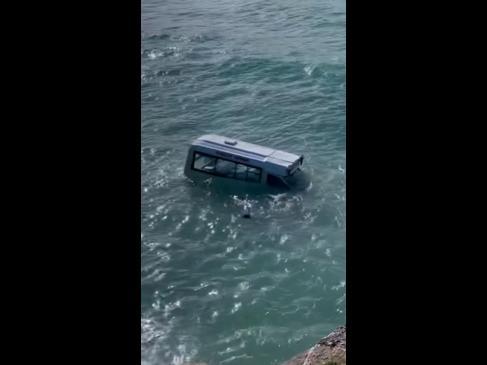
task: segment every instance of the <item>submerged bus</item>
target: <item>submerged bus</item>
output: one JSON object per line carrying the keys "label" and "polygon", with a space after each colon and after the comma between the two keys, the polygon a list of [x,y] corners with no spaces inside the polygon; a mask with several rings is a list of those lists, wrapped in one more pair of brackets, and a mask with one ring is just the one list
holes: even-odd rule
{"label": "submerged bus", "polygon": [[202,136],[193,141],[189,149],[184,170],[185,175],[192,180],[213,178],[222,179],[230,179],[251,184],[264,184],[289,188],[292,184],[291,180],[302,168],[304,156],[290,153],[222,136],[210,134]]}

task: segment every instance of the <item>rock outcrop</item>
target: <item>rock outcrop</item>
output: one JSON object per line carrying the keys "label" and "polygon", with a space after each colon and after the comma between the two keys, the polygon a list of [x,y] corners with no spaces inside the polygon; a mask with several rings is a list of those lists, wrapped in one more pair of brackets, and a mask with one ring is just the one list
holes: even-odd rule
{"label": "rock outcrop", "polygon": [[346,327],[341,326],[327,336],[320,340],[311,348],[307,351],[300,354],[281,365],[346,365]]}
{"label": "rock outcrop", "polygon": [[[346,365],[346,327],[341,326],[320,340],[310,349],[296,356],[290,360],[281,365]],[[187,363],[183,365],[208,365],[205,363]]]}

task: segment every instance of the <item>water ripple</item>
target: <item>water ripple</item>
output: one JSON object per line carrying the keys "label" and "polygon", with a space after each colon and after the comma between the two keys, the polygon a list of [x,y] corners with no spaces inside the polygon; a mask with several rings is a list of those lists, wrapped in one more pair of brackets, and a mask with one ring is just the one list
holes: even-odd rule
{"label": "water ripple", "polygon": [[[141,239],[142,365],[196,363],[254,365],[277,364],[301,351],[335,326],[345,321],[345,226],[346,222],[345,99],[345,4],[343,0],[301,2],[252,0],[244,2],[206,0],[201,2],[146,0],[142,3],[141,89],[142,116],[141,181]],[[204,133],[215,133],[304,154],[309,183],[299,192],[284,193],[265,191],[236,192],[208,181],[206,185],[197,185],[184,177],[183,168],[189,141]],[[252,206],[252,220],[242,220],[242,203],[246,197]]]}

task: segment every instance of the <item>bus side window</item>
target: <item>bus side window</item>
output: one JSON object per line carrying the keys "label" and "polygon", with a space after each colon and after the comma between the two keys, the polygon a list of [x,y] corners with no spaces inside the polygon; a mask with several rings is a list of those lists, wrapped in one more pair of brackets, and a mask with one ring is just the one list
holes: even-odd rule
{"label": "bus side window", "polygon": [[261,177],[261,170],[260,168],[248,167],[247,176],[247,180],[250,181],[256,181],[256,182],[260,181]]}
{"label": "bus side window", "polygon": [[236,178],[240,180],[246,180],[247,172],[247,166],[241,164],[237,164],[236,173]]}
{"label": "bus side window", "polygon": [[230,177],[235,178],[236,163],[226,160],[221,159],[217,159],[216,168],[216,170],[215,170],[217,174],[226,177]]}
{"label": "bus side window", "polygon": [[206,172],[214,172],[217,159],[215,157],[211,157],[206,155],[198,154],[200,153],[195,153],[194,156],[193,165],[193,169]]}

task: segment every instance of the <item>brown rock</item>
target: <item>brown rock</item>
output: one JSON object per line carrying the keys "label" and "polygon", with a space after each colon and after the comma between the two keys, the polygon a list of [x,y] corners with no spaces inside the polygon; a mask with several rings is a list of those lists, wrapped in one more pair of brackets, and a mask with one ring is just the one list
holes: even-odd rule
{"label": "brown rock", "polygon": [[281,365],[346,365],[346,327],[341,326],[327,336],[317,342],[318,343],[308,350],[300,354]]}

